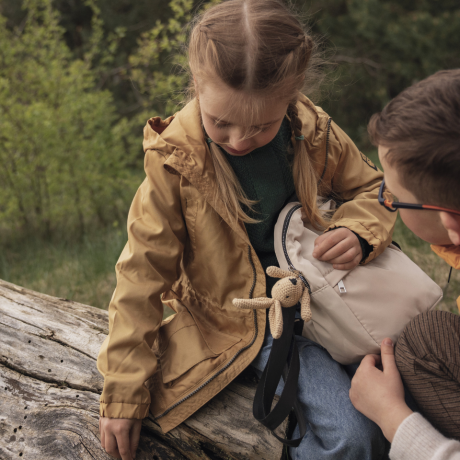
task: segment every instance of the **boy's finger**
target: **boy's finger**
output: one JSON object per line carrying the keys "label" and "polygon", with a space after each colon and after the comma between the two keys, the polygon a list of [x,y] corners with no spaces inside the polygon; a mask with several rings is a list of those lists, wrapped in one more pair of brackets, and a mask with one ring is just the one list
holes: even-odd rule
{"label": "boy's finger", "polygon": [[382,365],[385,372],[397,370],[394,354],[394,348],[391,339],[385,338],[381,344],[381,353]]}
{"label": "boy's finger", "polygon": [[137,449],[139,442],[142,425],[141,420],[139,424],[139,422],[134,423],[130,435],[130,446],[132,458],[135,459]]}
{"label": "boy's finger", "polygon": [[362,368],[371,367],[377,367],[381,362],[380,356],[375,354],[370,354],[368,355],[367,355],[363,358],[359,367],[364,367]]}

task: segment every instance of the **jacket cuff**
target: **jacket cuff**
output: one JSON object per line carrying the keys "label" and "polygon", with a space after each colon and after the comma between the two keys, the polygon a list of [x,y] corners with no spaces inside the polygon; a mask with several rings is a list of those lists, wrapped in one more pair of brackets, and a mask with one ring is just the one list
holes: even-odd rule
{"label": "jacket cuff", "polygon": [[115,402],[109,403],[104,403],[100,402],[100,416],[110,418],[124,418],[141,419],[146,418],[149,414],[149,404],[141,404],[119,403]]}
{"label": "jacket cuff", "polygon": [[[367,228],[361,223],[355,220],[351,219],[340,219],[328,227],[325,232],[341,227],[347,228],[360,237],[371,247],[370,251],[367,255],[361,262],[361,264],[365,264],[369,262],[375,258],[382,253],[387,245],[384,245],[384,242],[375,235],[372,231]],[[392,240],[388,240],[388,244],[390,244]],[[364,250],[363,253],[364,256]]]}

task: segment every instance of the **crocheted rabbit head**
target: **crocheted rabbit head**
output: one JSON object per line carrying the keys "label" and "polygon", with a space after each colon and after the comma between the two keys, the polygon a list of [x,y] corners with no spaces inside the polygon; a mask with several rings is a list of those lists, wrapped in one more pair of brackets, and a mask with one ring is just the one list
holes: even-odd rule
{"label": "crocheted rabbit head", "polygon": [[283,321],[281,308],[285,308],[292,307],[300,301],[301,305],[301,317],[306,322],[311,319],[310,298],[309,292],[300,278],[299,274],[283,270],[278,267],[271,266],[267,268],[267,274],[272,277],[281,278],[272,289],[272,298],[266,298],[264,297],[252,299],[234,299],[233,303],[237,308],[244,309],[269,309],[269,318],[270,328],[273,338],[277,339],[281,336],[283,328]]}
{"label": "crocheted rabbit head", "polygon": [[280,269],[274,270],[278,267],[268,267],[267,272],[268,276],[282,278],[276,282],[272,289],[272,298],[280,301],[282,307],[290,307],[296,305],[299,301],[302,295],[304,288],[304,286],[302,282],[296,274],[290,272],[286,272]]}

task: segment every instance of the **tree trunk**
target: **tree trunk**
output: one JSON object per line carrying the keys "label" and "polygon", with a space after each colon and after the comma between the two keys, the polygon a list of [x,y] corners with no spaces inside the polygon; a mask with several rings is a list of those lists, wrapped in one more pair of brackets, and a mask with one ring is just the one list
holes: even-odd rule
{"label": "tree trunk", "polygon": [[[0,280],[0,459],[6,460],[22,458],[35,460],[90,459],[112,459],[101,447],[99,435],[99,398],[103,385],[103,379],[95,365],[100,346],[108,333],[108,311],[34,292]],[[151,417],[144,419],[136,460],[153,459],[167,459],[242,460],[255,459],[278,460],[282,457],[282,445],[252,417],[252,405],[256,384],[254,375],[245,372],[212,400],[179,426],[165,435]]]}

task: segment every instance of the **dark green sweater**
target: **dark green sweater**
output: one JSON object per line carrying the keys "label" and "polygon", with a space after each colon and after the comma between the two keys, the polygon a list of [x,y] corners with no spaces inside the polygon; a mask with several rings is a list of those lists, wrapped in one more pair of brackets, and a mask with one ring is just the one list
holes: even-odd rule
{"label": "dark green sweater", "polygon": [[[287,156],[291,135],[290,122],[285,118],[275,138],[270,143],[243,156],[234,156],[224,152],[248,198],[259,201],[254,206],[255,213],[250,213],[251,217],[258,219],[259,223],[245,225],[251,243],[264,269],[272,265],[279,267],[274,250],[274,228],[280,212],[288,200],[295,191],[293,177]],[[271,297],[271,290],[277,279],[266,276],[267,286],[267,296]]]}

